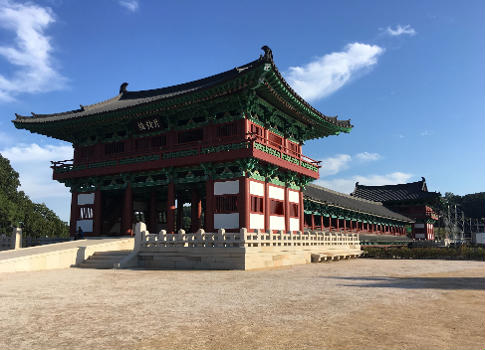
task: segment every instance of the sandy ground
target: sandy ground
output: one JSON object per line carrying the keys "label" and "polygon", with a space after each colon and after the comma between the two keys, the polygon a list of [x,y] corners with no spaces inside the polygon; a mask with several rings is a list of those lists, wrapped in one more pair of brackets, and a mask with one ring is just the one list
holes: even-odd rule
{"label": "sandy ground", "polygon": [[71,269],[51,271],[0,274],[0,349],[262,349],[485,349],[485,263],[474,262],[425,260],[381,260],[359,259],[355,260],[307,265],[281,269],[256,271],[167,271]]}

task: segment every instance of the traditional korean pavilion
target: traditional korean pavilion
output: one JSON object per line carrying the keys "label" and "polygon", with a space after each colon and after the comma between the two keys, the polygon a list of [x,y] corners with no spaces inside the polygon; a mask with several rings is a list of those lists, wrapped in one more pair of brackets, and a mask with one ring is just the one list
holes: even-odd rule
{"label": "traditional korean pavilion", "polygon": [[438,218],[437,214],[433,211],[432,207],[439,203],[440,193],[428,191],[425,178],[424,177],[419,181],[402,184],[379,186],[369,186],[361,185],[357,182],[351,196],[382,203],[386,207],[393,211],[401,214],[414,220],[415,222],[412,226],[412,238],[417,239],[434,240],[434,224]]}
{"label": "traditional korean pavilion", "polygon": [[[254,61],[213,76],[183,84],[151,90],[129,91],[125,82],[120,86],[119,94],[108,100],[62,113],[46,114],[16,115],[15,127],[73,143],[74,159],[53,162],[53,178],[69,187],[72,194],[70,229],[73,235],[79,227],[88,235],[126,235],[132,233],[133,222],[145,220],[151,233],[164,229],[172,233],[182,228],[190,232],[203,228],[210,233],[221,227],[228,231],[241,229],[290,232],[303,231],[305,226],[315,228],[315,215],[319,214],[320,228],[326,227],[322,218],[326,218],[330,228],[339,230],[339,223],[354,230],[370,224],[402,228],[410,219],[384,211],[384,207],[353,199],[353,207],[347,208],[320,200],[316,189],[309,190],[307,198],[303,191],[309,182],[318,178],[319,162],[304,156],[302,150],[303,141],[349,132],[352,127],[349,121],[327,116],[313,108],[288,85],[275,66],[271,50],[264,45],[264,54]],[[355,203],[365,204],[366,210],[356,209]]]}

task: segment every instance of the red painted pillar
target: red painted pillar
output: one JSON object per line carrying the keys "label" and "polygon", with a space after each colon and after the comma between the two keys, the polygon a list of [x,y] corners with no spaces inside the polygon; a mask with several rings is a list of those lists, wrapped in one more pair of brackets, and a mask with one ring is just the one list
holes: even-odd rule
{"label": "red painted pillar", "polygon": [[339,223],[340,220],[337,216],[336,223],[336,230],[339,231],[340,229],[340,221]]}
{"label": "red painted pillar", "polygon": [[324,222],[323,215],[320,215],[320,225],[322,232],[324,229]]}
{"label": "red painted pillar", "polygon": [[125,188],[124,203],[122,219],[122,230],[121,235],[133,235],[132,227],[133,215],[133,201],[131,184],[129,182]]}
{"label": "red painted pillar", "polygon": [[156,193],[153,189],[150,193],[149,214],[149,218],[148,231],[151,233],[157,233],[157,220],[156,213],[157,215],[156,206]]}
{"label": "red painted pillar", "polygon": [[344,227],[344,231],[347,231],[347,227],[346,222],[347,221],[344,217],[343,221]]}
{"label": "red painted pillar", "polygon": [[314,215],[312,212],[311,217],[311,230],[314,231],[315,229],[315,222]]}
{"label": "red painted pillar", "polygon": [[93,216],[94,221],[93,234],[96,235],[102,235],[102,224],[103,220],[102,215],[102,194],[101,190],[97,189],[95,192],[94,205],[94,213],[93,211],[94,218]]}
{"label": "red painted pillar", "polygon": [[329,226],[328,227],[330,232],[333,228],[332,225],[332,218],[330,214],[329,218],[328,222],[329,220]]}
{"label": "red painted pillar", "polygon": [[206,206],[204,215],[205,221],[205,230],[208,232],[214,232],[214,214],[215,206],[214,199],[214,183],[213,179],[208,179],[206,183]]}
{"label": "red painted pillar", "polygon": [[167,233],[174,233],[175,231],[175,184],[172,182],[168,184],[167,197]]}
{"label": "red painted pillar", "polygon": [[78,194],[76,191],[72,191],[71,205],[70,222],[70,236],[75,236],[76,234],[77,229],[76,224],[77,226],[78,211],[77,198]]}
{"label": "red painted pillar", "polygon": [[284,189],[284,204],[285,224],[285,232],[290,232],[290,213],[289,194],[289,190],[286,186]]}
{"label": "red painted pillar", "polygon": [[239,228],[247,228],[249,231],[250,219],[250,204],[249,179],[245,177],[241,177],[239,180],[239,192],[238,199],[239,221]]}
{"label": "red painted pillar", "polygon": [[299,229],[302,233],[304,230],[304,206],[303,193],[302,189],[300,189],[299,194],[299,213],[300,211],[299,219]]}
{"label": "red painted pillar", "polygon": [[269,183],[265,181],[265,186],[264,195],[265,193],[264,202],[265,202],[264,207],[264,228],[266,232],[270,232],[270,208],[269,189]]}

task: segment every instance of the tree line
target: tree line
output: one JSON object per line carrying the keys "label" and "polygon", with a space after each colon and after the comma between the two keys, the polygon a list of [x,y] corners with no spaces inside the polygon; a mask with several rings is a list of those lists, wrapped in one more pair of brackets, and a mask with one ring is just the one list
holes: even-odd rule
{"label": "tree line", "polygon": [[69,228],[67,223],[62,221],[58,216],[43,203],[34,203],[23,191],[19,191],[20,182],[18,173],[12,168],[9,160],[0,154],[0,234],[11,234],[13,226],[22,226],[24,235],[34,237],[69,237]]}

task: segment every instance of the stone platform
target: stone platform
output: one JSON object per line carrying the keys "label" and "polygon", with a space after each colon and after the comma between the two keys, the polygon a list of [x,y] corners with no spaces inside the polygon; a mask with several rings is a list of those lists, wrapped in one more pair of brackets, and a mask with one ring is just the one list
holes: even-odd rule
{"label": "stone platform", "polygon": [[290,234],[282,232],[276,233],[255,232],[251,233],[244,229],[232,234],[221,229],[215,233],[205,233],[202,229],[194,234],[186,234],[182,229],[176,234],[167,234],[164,230],[157,234],[151,234],[146,231],[145,225],[141,223],[136,225],[135,234],[135,249],[132,254],[122,261],[117,267],[136,267],[160,269],[235,269],[248,270],[304,264],[308,263],[359,257],[362,253],[358,234],[353,233],[309,232]]}

